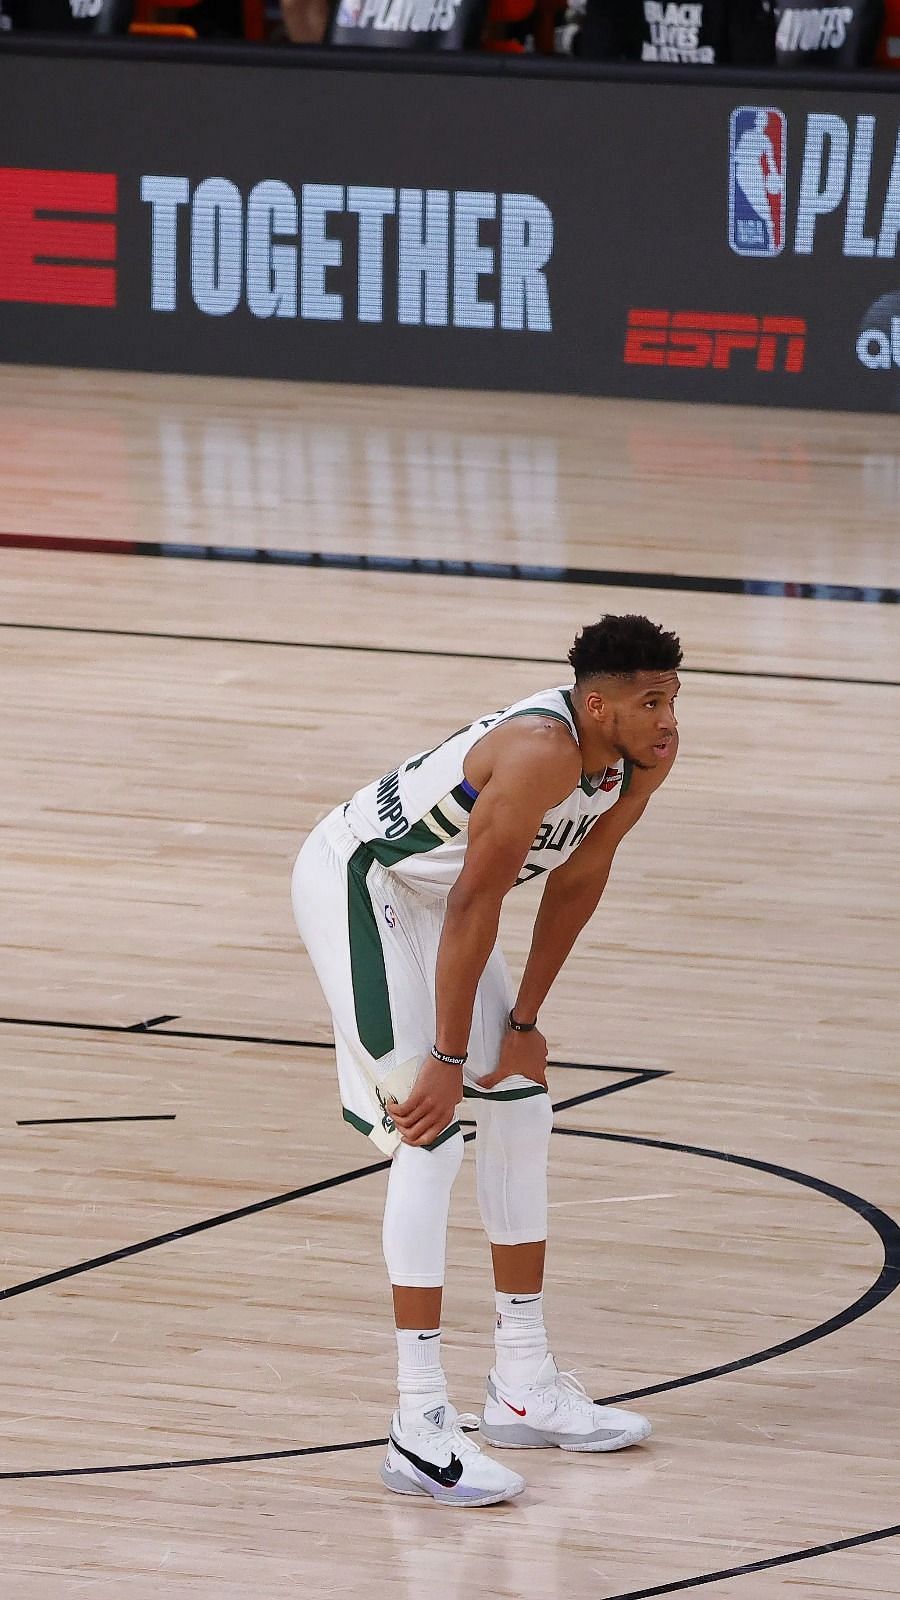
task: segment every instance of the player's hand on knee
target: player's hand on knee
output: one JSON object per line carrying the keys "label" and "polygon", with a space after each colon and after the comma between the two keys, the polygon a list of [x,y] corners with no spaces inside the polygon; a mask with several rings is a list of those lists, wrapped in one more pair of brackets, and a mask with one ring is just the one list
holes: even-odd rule
{"label": "player's hand on knee", "polygon": [[508,1031],[504,1038],[497,1067],[491,1074],[478,1080],[480,1088],[491,1089],[508,1077],[519,1075],[547,1088],[546,1068],[548,1047],[546,1039],[537,1028],[526,1032]]}
{"label": "player's hand on knee", "polygon": [[403,1103],[391,1106],[390,1113],[404,1143],[420,1146],[432,1144],[454,1119],[457,1107],[462,1097],[462,1069],[438,1061],[429,1054],[424,1060],[409,1096]]}

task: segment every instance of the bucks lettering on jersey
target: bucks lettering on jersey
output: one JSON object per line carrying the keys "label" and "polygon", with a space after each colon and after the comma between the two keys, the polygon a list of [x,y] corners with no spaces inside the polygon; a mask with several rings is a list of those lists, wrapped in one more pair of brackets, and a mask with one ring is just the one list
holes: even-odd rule
{"label": "bucks lettering on jersey", "polygon": [[[375,858],[413,888],[444,896],[460,874],[464,860],[469,816],[478,794],[464,778],[465,755],[489,730],[517,716],[540,715],[564,722],[577,742],[570,688],[549,689],[476,721],[356,793],[345,809],[346,823]],[[627,789],[631,774],[630,762],[621,761],[592,780],[583,775],[579,786],[560,804],[545,813],[516,883],[524,883],[561,865],[583,841],[599,817],[612,806]]]}

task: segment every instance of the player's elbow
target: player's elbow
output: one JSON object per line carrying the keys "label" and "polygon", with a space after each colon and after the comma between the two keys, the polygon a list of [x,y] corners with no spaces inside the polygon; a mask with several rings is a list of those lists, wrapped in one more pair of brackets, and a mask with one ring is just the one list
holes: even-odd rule
{"label": "player's elbow", "polygon": [[447,902],[447,910],[449,914],[470,919],[499,919],[500,911],[505,895],[515,882],[517,871],[505,871],[496,862],[490,874],[468,874],[464,871],[450,890]]}

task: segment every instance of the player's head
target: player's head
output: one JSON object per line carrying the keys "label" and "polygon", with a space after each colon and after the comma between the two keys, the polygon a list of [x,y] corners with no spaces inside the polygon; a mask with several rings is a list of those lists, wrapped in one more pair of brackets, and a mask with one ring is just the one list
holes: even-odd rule
{"label": "player's head", "polygon": [[653,768],[667,758],[676,727],[674,703],[679,687],[678,668],[683,657],[678,637],[639,615],[607,616],[581,630],[569,653],[581,709],[618,756],[625,757],[641,768]]}

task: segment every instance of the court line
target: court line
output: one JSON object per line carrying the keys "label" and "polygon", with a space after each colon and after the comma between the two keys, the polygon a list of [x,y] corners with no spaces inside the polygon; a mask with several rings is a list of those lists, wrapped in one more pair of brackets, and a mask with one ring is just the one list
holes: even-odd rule
{"label": "court line", "polygon": [[608,1397],[602,1403],[617,1404],[659,1393],[668,1392],[745,1369],[797,1349],[839,1330],[867,1314],[900,1288],[900,1225],[880,1208],[849,1191],[820,1178],[756,1158],[678,1142],[576,1128],[555,1128],[553,1132],[564,1137],[591,1138],[698,1156],[740,1166],[798,1184],[839,1202],[866,1222],[878,1236],[884,1253],[882,1268],[876,1280],[850,1305],[818,1325],[812,1333],[807,1331],[758,1353],[675,1379]]}
{"label": "court line", "polygon": [[[900,1227],[880,1209],[854,1195],[822,1180],[759,1160],[668,1141],[594,1131],[559,1128],[553,1131],[564,1135],[589,1137],[700,1155],[764,1171],[814,1189],[849,1206],[878,1232],[885,1250],[885,1266],[875,1285],[842,1313],[802,1335],[742,1360],[662,1385],[652,1386],[613,1398],[614,1402],[684,1386],[767,1360],[825,1336],[861,1316],[900,1286]],[[93,1468],[44,1469],[0,1474],[0,1482],[55,1477],[93,1476],[291,1459],[384,1446],[385,1437],[281,1451],[179,1460],[163,1463],[129,1463]],[[607,1597],[607,1600],[650,1600],[729,1578],[788,1565],[792,1565],[830,1553],[888,1539],[900,1535],[900,1524],[807,1549],[802,1549],[743,1565]],[[390,1166],[388,1160],[264,1202],[162,1238],[184,1237],[201,1229],[323,1189]],[[1,1293],[0,1298],[38,1286],[44,1279]],[[609,1089],[596,1091],[588,1098],[597,1098]],[[574,1102],[566,1101],[553,1109],[561,1109]],[[89,1270],[90,1263],[73,1270]],[[611,1087],[626,1088],[629,1082]],[[465,1134],[466,1143],[475,1135]]]}
{"label": "court line", "polygon": [[[0,1026],[34,1027],[121,1034],[150,1033],[159,1038],[193,1038],[218,1042],[234,1042],[298,1048],[334,1050],[333,1040],[313,1040],[291,1039],[281,1037],[235,1034],[186,1029],[171,1029],[154,1026],[153,1022],[133,1025],[70,1021],[58,1019],[41,1019],[18,1017],[0,1017]],[[637,1083],[669,1075],[669,1069],[625,1067],[601,1063],[572,1062],[550,1058],[547,1066],[584,1071],[605,1071],[617,1074],[626,1074]],[[566,1107],[580,1103],[585,1098],[592,1098],[609,1091],[604,1089],[592,1092],[586,1097],[578,1097],[565,1103]],[[170,1020],[165,1017],[154,1020],[161,1022]]]}
{"label": "court line", "polygon": [[265,1212],[270,1209],[338,1187],[355,1180],[388,1169],[390,1160],[383,1160],[265,1199],[187,1225],[84,1261],[47,1273],[35,1278],[0,1290],[0,1302],[70,1279],[101,1267],[117,1263],[167,1244],[194,1236],[220,1226]]}
{"label": "court line", "polygon": [[86,1468],[39,1469],[20,1472],[0,1472],[0,1481],[22,1481],[51,1478],[113,1475],[149,1471],[173,1470],[293,1459],[312,1455],[338,1453],[387,1445],[387,1436],[375,1439],[281,1450],[202,1458],[178,1459],[162,1462],[116,1464]]}
{"label": "court line", "polygon": [[900,1536],[900,1524],[849,1537],[823,1545],[764,1559],[754,1562],[693,1577],[609,1596],[605,1600],[647,1600],[715,1582],[800,1562],[824,1555]]}
{"label": "court line", "polygon": [[0,533],[0,546],[70,552],[268,565],[439,577],[478,578],[606,587],[620,587],[893,605],[900,601],[900,591],[895,587],[816,583],[786,580],[740,579],[712,576],[519,563],[296,550],[281,548],[226,546],[165,541],[123,540],[10,532]]}
{"label": "court line", "polygon": [[[699,1156],[763,1172],[813,1190],[839,1202],[859,1216],[878,1234],[885,1255],[882,1269],[872,1286],[841,1312],[789,1340],[719,1366],[617,1395],[601,1397],[598,1403],[612,1404],[673,1390],[756,1365],[815,1342],[861,1318],[900,1287],[900,1226],[879,1208],[851,1192],[807,1174],[750,1157],[641,1136],[617,1134],[597,1130],[554,1127],[553,1134],[594,1139]],[[153,1248],[350,1182],[386,1169],[391,1161],[383,1160],[170,1232],[0,1291],[1,1301],[144,1252]],[[92,1475],[97,1469],[88,1467],[0,1473],[0,1482],[27,1477]],[[125,1464],[116,1470],[146,1471],[205,1464],[193,1459],[172,1462]],[[308,1453],[305,1447],[292,1451],[217,1458],[217,1465],[236,1461],[278,1459]],[[632,1085],[629,1081],[554,1104],[556,1112]],[[332,1447],[315,1447],[319,1454],[331,1449],[369,1448],[386,1440],[344,1442]],[[467,1143],[476,1136],[472,1131],[463,1136]]]}
{"label": "court line", "polygon": [[[18,1017],[0,1017],[0,1026],[16,1026],[120,1034],[151,1034],[155,1037],[178,1038],[191,1038],[220,1042],[234,1042],[295,1048],[334,1049],[333,1041],[294,1039],[277,1037],[224,1033],[200,1030],[163,1028],[150,1022],[138,1024],[118,1024]],[[159,1022],[167,1019],[155,1019]]]}
{"label": "court line", "polygon": [[16,1126],[23,1127],[118,1123],[155,1122],[176,1120],[176,1114],[145,1114],[140,1115],[64,1117],[50,1118],[17,1119]]}
{"label": "court line", "polygon": [[[694,1154],[762,1171],[815,1190],[848,1206],[877,1232],[884,1248],[884,1266],[875,1283],[844,1311],[789,1341],[717,1368],[609,1398],[610,1403],[674,1389],[754,1365],[813,1342],[860,1318],[900,1287],[900,1226],[878,1207],[824,1180],[751,1157],[668,1141],[591,1130],[556,1128],[553,1132],[566,1136],[598,1138],[613,1142]],[[290,1459],[384,1446],[384,1438],[286,1450],[156,1463],[129,1463],[93,1468],[46,1469],[0,1473],[0,1482],[55,1477],[91,1476]],[[892,1538],[900,1534],[900,1524],[823,1545],[609,1597],[605,1600],[649,1600],[728,1578],[801,1562],[838,1551]],[[138,1251],[163,1243],[313,1193],[337,1186],[391,1165],[383,1161],[200,1223],[103,1258],[0,1292],[0,1300]],[[610,1069],[633,1074],[626,1081],[560,1102],[554,1109],[559,1111],[663,1074],[654,1069]],[[464,1136],[467,1143],[475,1136],[472,1131]]]}
{"label": "court line", "polygon": [[[120,638],[136,638],[180,642],[251,645],[281,649],[299,649],[455,660],[488,661],[513,664],[552,666],[562,672],[563,666],[559,658],[526,657],[495,653],[336,642],[260,638],[253,636],[230,636],[137,629],[0,621],[0,629]],[[900,680],[886,680],[835,675],[712,667],[694,667],[681,665],[679,672],[691,675],[796,682],[812,682],[898,688]]]}

